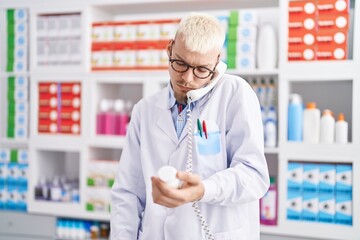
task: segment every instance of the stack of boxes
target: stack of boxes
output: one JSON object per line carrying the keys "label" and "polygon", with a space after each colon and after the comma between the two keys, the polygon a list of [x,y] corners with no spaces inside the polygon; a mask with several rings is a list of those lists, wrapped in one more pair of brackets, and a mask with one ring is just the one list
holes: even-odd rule
{"label": "stack of boxes", "polygon": [[10,73],[8,79],[8,90],[7,94],[8,98],[7,134],[7,138],[26,139],[28,134],[28,80],[25,74],[28,68],[28,46],[29,42],[28,31],[28,14],[26,9],[7,9],[7,32],[8,36],[7,41],[7,65],[6,70]]}
{"label": "stack of boxes", "polygon": [[292,61],[307,60],[305,61],[318,60],[342,60],[347,59],[348,45],[349,15],[349,0],[294,0],[289,2],[289,19],[288,54],[288,60]]}
{"label": "stack of boxes", "polygon": [[50,133],[54,134],[58,133],[65,134],[73,134],[77,135],[80,134],[81,98],[81,83],[77,82],[65,83],[47,82],[39,83],[39,104],[38,127],[38,131],[41,133]]}
{"label": "stack of boxes", "polygon": [[88,170],[87,184],[88,186],[86,204],[86,210],[92,212],[110,212],[110,204],[111,200],[110,195],[110,189],[114,182],[118,162],[113,160],[94,160],[89,163]]}
{"label": "stack of boxes", "polygon": [[230,14],[228,31],[227,42],[227,63],[229,69],[255,69],[256,55],[257,28],[258,23],[258,19],[256,11],[246,10],[242,10],[238,11],[231,11]]}
{"label": "stack of boxes", "polygon": [[0,209],[14,210],[19,211],[27,211],[28,175],[28,151],[23,149],[0,149]]}
{"label": "stack of boxes", "polygon": [[37,58],[36,62],[38,66],[63,66],[80,65],[82,57],[81,52],[81,13],[71,13],[70,14],[52,15],[41,15],[37,16]]}
{"label": "stack of boxes", "polygon": [[28,47],[29,43],[28,28],[28,13],[26,9],[7,9],[7,34],[8,38],[7,41],[8,45],[7,52],[7,72],[13,72],[17,73],[22,72],[26,72],[28,68]]}
{"label": "stack of boxes", "polygon": [[92,70],[119,70],[142,69],[161,69],[168,66],[168,57],[166,51],[166,47],[169,40],[175,36],[179,20],[177,19],[163,19],[165,20],[142,21],[110,22],[94,23],[92,31],[92,53],[91,62]]}
{"label": "stack of boxes", "polygon": [[347,225],[352,225],[352,165],[348,164],[332,164],[324,163],[322,164],[314,163],[288,162],[287,185],[288,190],[287,205],[287,219],[293,220],[317,222]]}
{"label": "stack of boxes", "polygon": [[29,116],[28,112],[29,107],[28,106],[28,81],[27,77],[20,75],[17,75],[8,77],[8,94],[7,92],[8,98],[8,114],[7,123],[8,121],[7,130],[7,138],[23,139],[27,138],[28,134],[28,116]]}

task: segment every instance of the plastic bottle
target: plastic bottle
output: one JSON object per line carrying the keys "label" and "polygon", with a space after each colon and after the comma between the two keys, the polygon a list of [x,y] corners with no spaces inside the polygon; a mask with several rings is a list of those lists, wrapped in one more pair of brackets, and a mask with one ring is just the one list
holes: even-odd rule
{"label": "plastic bottle", "polygon": [[277,56],[278,52],[277,49],[277,43],[276,34],[274,28],[271,24],[264,24],[264,25],[260,27],[258,40],[257,47],[256,57],[257,61],[257,67],[260,69],[275,69],[277,65]]}
{"label": "plastic bottle", "polygon": [[321,115],[320,110],[316,108],[316,103],[314,102],[308,102],[305,111],[304,109],[303,120],[303,142],[306,143],[319,143],[320,135],[320,119]]}
{"label": "plastic bottle", "polygon": [[329,109],[325,109],[323,112],[320,122],[320,142],[323,143],[334,143],[335,127],[335,120],[332,114],[333,114]]}
{"label": "plastic bottle", "polygon": [[267,85],[266,90],[266,105],[269,106],[275,105],[274,104],[274,99],[275,85],[273,77],[272,79],[271,77]]}
{"label": "plastic bottle", "polygon": [[265,146],[268,147],[276,147],[277,139],[277,120],[276,111],[274,107],[272,106],[270,106],[267,112],[264,126],[265,142]]}
{"label": "plastic bottle", "polygon": [[345,120],[345,117],[343,113],[341,113],[338,115],[338,119],[335,124],[335,142],[338,143],[348,143],[348,124]]}
{"label": "plastic bottle", "polygon": [[115,132],[115,113],[113,108],[114,104],[115,103],[111,100],[107,100],[108,102],[108,110],[109,111],[105,112],[105,123],[104,128],[106,136],[107,135],[113,135]]}
{"label": "plastic bottle", "polygon": [[275,177],[271,176],[270,179],[270,186],[267,192],[264,196],[260,201],[260,220],[261,224],[268,225],[277,225],[277,207],[278,209],[277,202],[277,189],[275,181]]}
{"label": "plastic bottle", "polygon": [[300,95],[298,94],[291,94],[289,103],[288,108],[288,141],[302,141],[303,120],[303,108],[302,99]]}
{"label": "plastic bottle", "polygon": [[129,120],[129,115],[126,113],[125,108],[125,104],[124,100],[120,99],[117,99],[115,102],[114,106],[115,114],[115,127],[114,132],[115,130],[115,135],[126,135],[126,127]]}
{"label": "plastic bottle", "polygon": [[99,108],[96,119],[96,133],[99,134],[105,134],[105,122],[106,114],[109,110],[110,106],[107,99],[101,99],[99,104]]}

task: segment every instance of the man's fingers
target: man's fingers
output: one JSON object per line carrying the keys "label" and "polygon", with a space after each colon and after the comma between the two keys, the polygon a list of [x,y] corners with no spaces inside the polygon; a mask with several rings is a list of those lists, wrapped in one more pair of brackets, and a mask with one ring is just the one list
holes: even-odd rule
{"label": "man's fingers", "polygon": [[200,183],[200,177],[198,175],[186,172],[180,171],[178,171],[177,174],[177,178],[192,185],[195,185]]}

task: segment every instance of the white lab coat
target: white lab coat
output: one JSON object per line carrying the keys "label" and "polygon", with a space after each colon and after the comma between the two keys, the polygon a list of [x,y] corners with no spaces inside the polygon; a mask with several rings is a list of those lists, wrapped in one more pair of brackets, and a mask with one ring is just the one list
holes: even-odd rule
{"label": "white lab coat", "polygon": [[[259,200],[265,193],[269,186],[269,178],[266,160],[264,156],[263,129],[259,102],[251,87],[242,79],[235,76],[224,74],[213,90],[197,102],[192,112],[192,117],[194,137],[193,146],[193,172],[201,175],[205,188],[205,193],[199,204],[201,211],[214,235],[216,240],[254,240],[259,239]],[[144,240],[199,240],[205,238],[191,204],[186,204],[177,208],[170,209],[153,203],[152,194],[151,176],[156,176],[159,168],[165,165],[170,165],[180,170],[186,170],[187,150],[187,126],[178,140],[168,104],[169,90],[167,87],[153,96],[143,99],[134,106],[133,112],[120,162],[117,176],[112,189],[111,232],[111,240],[133,240],[137,239]],[[214,136],[213,140],[208,142],[197,134],[196,127],[197,117],[208,122],[208,132]],[[210,153],[205,151],[210,148]]]}

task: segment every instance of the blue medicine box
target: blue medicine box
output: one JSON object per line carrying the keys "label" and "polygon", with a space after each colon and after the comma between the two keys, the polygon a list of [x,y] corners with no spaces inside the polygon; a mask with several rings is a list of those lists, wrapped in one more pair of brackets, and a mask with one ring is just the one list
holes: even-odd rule
{"label": "blue medicine box", "polygon": [[287,219],[292,220],[299,220],[301,219],[302,211],[302,193],[299,191],[293,191],[289,190],[287,194],[287,210],[286,208]]}
{"label": "blue medicine box", "polygon": [[320,164],[319,167],[320,172],[319,175],[319,193],[331,193],[335,192],[336,177],[336,173],[335,164]]}
{"label": "blue medicine box", "polygon": [[351,194],[352,192],[352,165],[348,164],[337,164],[336,167],[336,185],[335,189],[337,193],[342,193]]}
{"label": "blue medicine box", "polygon": [[336,193],[336,207],[335,222],[336,224],[349,225],[351,226],[352,224],[352,215],[353,217],[352,208],[352,195],[350,194]]}
{"label": "blue medicine box", "polygon": [[336,208],[335,210],[336,204],[335,193],[333,192],[331,193],[320,193],[319,196],[319,217],[318,215],[319,222],[329,223],[333,223],[335,222],[335,218]]}
{"label": "blue medicine box", "polygon": [[318,193],[313,191],[309,192],[305,191],[303,193],[302,216],[302,220],[307,221],[318,221],[319,204]]}
{"label": "blue medicine box", "polygon": [[319,185],[319,166],[318,164],[310,163],[304,163],[303,166],[303,188],[304,192],[306,191],[310,192],[314,192],[318,191]]}
{"label": "blue medicine box", "polygon": [[288,191],[302,191],[303,183],[303,165],[302,163],[294,162],[289,162],[288,164],[287,181],[287,185]]}

